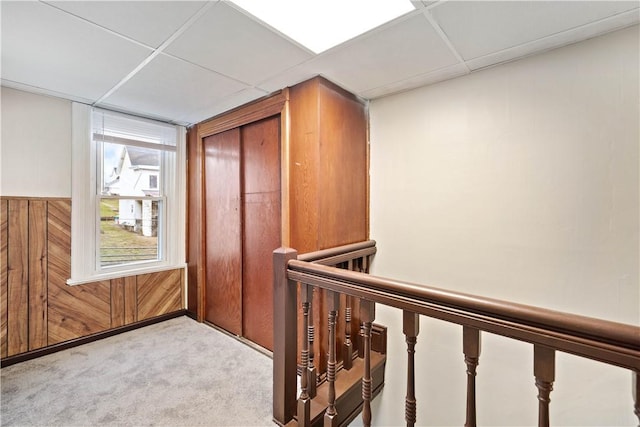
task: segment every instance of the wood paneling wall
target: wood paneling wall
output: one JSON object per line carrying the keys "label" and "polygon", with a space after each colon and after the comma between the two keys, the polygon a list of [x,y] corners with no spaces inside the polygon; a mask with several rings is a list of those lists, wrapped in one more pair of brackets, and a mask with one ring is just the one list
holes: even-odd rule
{"label": "wood paneling wall", "polygon": [[8,270],[7,266],[8,258],[8,202],[0,198],[0,357],[5,358],[8,353],[8,338],[7,334],[8,326]]}
{"label": "wood paneling wall", "polygon": [[290,88],[290,240],[289,245],[300,254],[366,240],[368,236],[368,165],[367,114],[365,104],[353,95],[323,78],[315,78]]}
{"label": "wood paneling wall", "polygon": [[0,354],[2,358],[45,347],[180,310],[183,306],[183,270],[179,269],[74,286],[66,285],[71,269],[71,200],[65,199],[1,198],[0,206]]}

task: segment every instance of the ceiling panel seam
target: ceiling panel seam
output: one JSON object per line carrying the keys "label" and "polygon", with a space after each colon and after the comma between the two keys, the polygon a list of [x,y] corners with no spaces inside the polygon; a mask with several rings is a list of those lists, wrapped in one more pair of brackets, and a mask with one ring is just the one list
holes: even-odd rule
{"label": "ceiling panel seam", "polygon": [[470,73],[470,69],[461,55],[457,50],[445,32],[444,32],[435,18],[431,13],[430,8],[424,10],[423,14],[434,29],[435,31],[445,44],[461,65],[462,64]]}
{"label": "ceiling panel seam", "polygon": [[[638,24],[638,13],[639,9],[633,9],[593,21],[538,38],[527,42],[512,46],[470,59],[466,63],[471,70],[476,71],[535,55],[566,46],[585,40],[583,37],[579,37],[571,36],[571,33],[579,33],[581,30],[586,29],[610,22],[620,22],[620,25],[615,25],[591,35],[591,38]],[[476,66],[478,63],[482,64],[484,59],[493,57],[498,58],[502,55],[512,51],[518,52],[524,50],[526,53],[517,54],[500,61],[491,60],[486,65]],[[535,46],[542,44],[550,40],[549,46],[541,49]],[[559,43],[552,41],[555,39],[560,39],[564,36],[568,36],[567,40]],[[531,46],[530,52],[526,49]]]}
{"label": "ceiling panel seam", "polygon": [[135,68],[108,91],[93,103],[94,106],[102,102],[114,93],[125,84],[146,66],[176,39],[181,35],[195,22],[202,16],[212,7],[217,4],[217,2],[208,2],[196,12],[179,28]]}
{"label": "ceiling panel seam", "polygon": [[[205,66],[191,61],[174,55],[166,52],[162,52],[163,56],[169,57],[173,59],[199,68],[208,72],[210,72],[243,85],[249,88],[253,88],[261,90],[258,86],[241,80],[216,70],[214,70]],[[297,64],[292,67],[294,67],[299,64]]]}
{"label": "ceiling panel seam", "polygon": [[112,35],[119,37],[127,41],[145,48],[152,50],[155,48],[132,38],[123,34],[117,32],[94,22],[85,18],[65,10],[53,4],[43,1],[39,2],[43,4],[67,15],[69,15],[103,31],[107,32]]}

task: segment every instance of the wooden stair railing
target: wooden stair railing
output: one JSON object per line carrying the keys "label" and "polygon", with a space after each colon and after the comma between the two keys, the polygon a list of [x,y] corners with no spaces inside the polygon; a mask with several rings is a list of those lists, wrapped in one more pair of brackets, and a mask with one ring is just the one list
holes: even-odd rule
{"label": "wooden stair railing", "polygon": [[[294,417],[299,425],[343,425],[356,417],[362,404],[360,397],[360,375],[364,368],[362,346],[367,345],[372,346],[371,336],[377,338],[373,346],[378,354],[373,370],[369,359],[370,394],[369,399],[383,387],[386,340],[386,328],[369,323],[369,342],[362,334],[363,311],[357,298],[301,284],[296,290],[299,309],[296,318],[300,325],[296,326],[297,334],[297,371],[300,378],[300,392]],[[375,241],[370,240],[300,255],[297,260],[359,272],[368,272],[371,257],[376,253]],[[274,331],[280,330],[286,318],[278,316],[283,310],[274,293]],[[274,350],[274,375],[284,362],[278,359]],[[317,317],[315,322],[326,320],[326,324],[315,325],[314,321],[314,310]],[[276,406],[274,398],[274,419],[278,421]],[[291,411],[291,407],[280,405],[282,411]],[[345,376],[355,365],[359,368]],[[341,415],[336,415],[339,406]],[[322,391],[317,400],[318,390]],[[281,387],[274,385],[274,390]],[[353,361],[360,358],[360,362]]]}
{"label": "wooden stair railing", "polygon": [[[298,284],[309,289],[312,287],[359,298],[363,333],[364,371],[362,381],[362,416],[365,427],[371,425],[370,355],[371,323],[375,317],[375,304],[382,304],[403,310],[403,331],[406,337],[408,358],[407,391],[405,402],[405,421],[410,427],[416,423],[414,355],[419,329],[419,315],[426,316],[461,325],[463,329],[462,349],[467,370],[467,398],[465,426],[476,427],[475,377],[480,354],[481,331],[488,332],[533,344],[533,371],[535,383],[538,390],[539,426],[549,426],[549,403],[555,377],[555,352],[560,351],[631,370],[634,374],[632,387],[635,413],[640,421],[640,327],[446,290],[433,287],[378,277],[356,271],[334,268],[304,260],[292,249],[281,248],[274,252],[274,303],[276,308],[274,358],[274,420],[279,424],[309,425],[306,418],[296,413],[297,368],[296,363],[296,289]],[[325,418],[325,426],[335,425],[336,412],[334,406]],[[327,250],[328,257],[339,256]],[[307,399],[304,390],[299,400]]]}

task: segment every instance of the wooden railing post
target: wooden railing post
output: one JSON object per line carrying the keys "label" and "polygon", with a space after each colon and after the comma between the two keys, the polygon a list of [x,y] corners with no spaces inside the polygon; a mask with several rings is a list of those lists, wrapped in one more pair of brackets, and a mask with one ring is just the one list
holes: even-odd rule
{"label": "wooden railing post", "polygon": [[336,378],[336,320],[340,302],[340,294],[332,291],[327,291],[327,298],[329,314],[328,315],[329,339],[329,355],[327,365],[326,377],[328,385],[328,406],[325,412],[324,423],[324,427],[336,427],[338,423],[337,411],[335,406],[336,400],[335,380]]}
{"label": "wooden railing post", "polygon": [[[309,340],[303,338],[302,342],[301,359],[302,370],[300,378],[301,386],[301,393],[298,400],[297,417],[299,426],[310,426],[310,411],[311,399],[308,393],[308,375],[309,345]],[[312,287],[307,284],[300,284],[303,315],[303,331],[308,331],[309,317],[310,295],[312,292]]]}
{"label": "wooden railing post", "polygon": [[296,351],[297,347],[297,295],[295,283],[287,279],[287,266],[289,261],[297,258],[297,251],[286,248],[279,248],[273,252],[273,302],[274,306],[273,315],[274,328],[273,373],[273,417],[278,424],[284,425],[293,419],[296,409],[297,369]]}
{"label": "wooden railing post", "polygon": [[371,337],[372,323],[375,319],[375,303],[365,300],[360,300],[360,313],[363,324],[363,341],[362,345],[363,349],[364,367],[362,382],[362,397],[363,401],[362,418],[364,427],[370,427],[372,418],[371,407],[372,390],[371,367]]}
{"label": "wooden railing post", "polygon": [[465,427],[476,427],[476,384],[475,380],[481,347],[480,334],[479,330],[471,327],[463,326],[463,349],[464,357],[467,368],[467,392],[466,415]]}
{"label": "wooden railing post", "polygon": [[534,345],[534,369],[535,383],[538,390],[539,409],[538,424],[539,427],[549,427],[549,413],[550,393],[553,388],[553,383],[555,379],[555,350],[551,348],[539,345]]}
{"label": "wooden railing post", "polygon": [[405,400],[405,415],[406,425],[410,427],[414,426],[416,421],[416,408],[415,385],[415,363],[414,359],[416,342],[419,331],[419,315],[415,313],[403,310],[403,332],[406,336],[408,365],[407,366],[407,392]]}

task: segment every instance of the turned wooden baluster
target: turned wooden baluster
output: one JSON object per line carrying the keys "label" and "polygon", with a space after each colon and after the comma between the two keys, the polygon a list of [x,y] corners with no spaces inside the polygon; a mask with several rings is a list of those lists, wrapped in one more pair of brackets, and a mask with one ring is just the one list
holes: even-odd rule
{"label": "turned wooden baluster", "polygon": [[467,393],[466,416],[465,427],[476,427],[476,389],[475,385],[476,369],[478,365],[481,345],[480,334],[480,330],[465,326],[463,328],[463,348],[464,358],[467,368]]}
{"label": "turned wooden baluster", "polygon": [[638,427],[640,427],[640,371],[636,371],[632,373],[633,377],[633,386],[632,390],[634,402],[634,412],[637,417],[639,421]]}
{"label": "turned wooden baluster", "polygon": [[365,273],[369,273],[370,260],[370,256],[366,256],[362,258],[362,269],[361,271]]}
{"label": "turned wooden baluster", "polygon": [[414,426],[416,421],[416,409],[415,386],[415,364],[414,360],[415,348],[419,331],[419,315],[413,312],[403,311],[403,332],[406,337],[408,358],[407,375],[407,392],[405,400],[405,418],[407,426]]}
{"label": "turned wooden baluster", "polygon": [[310,302],[309,311],[309,324],[307,330],[307,337],[309,348],[309,359],[307,373],[308,371],[308,394],[311,399],[315,398],[317,393],[317,370],[314,364],[314,357],[315,353],[314,349],[315,331],[313,312],[313,292],[314,288],[312,286],[309,297]]}
{"label": "turned wooden baluster", "polygon": [[[352,367],[352,363],[353,345],[351,339],[351,332],[352,310],[351,306],[352,302],[350,295],[345,295],[345,339],[343,345],[343,368],[346,370],[350,370]],[[354,269],[354,260],[349,260],[346,267],[348,270],[353,271]]]}
{"label": "turned wooden baluster", "polygon": [[538,390],[539,409],[538,422],[539,427],[549,427],[549,413],[550,393],[553,388],[553,383],[555,379],[555,350],[550,348],[539,345],[534,345],[534,369],[535,383]]}
{"label": "turned wooden baluster", "polygon": [[338,419],[335,405],[336,395],[335,387],[336,369],[336,319],[339,308],[340,302],[339,294],[332,291],[327,291],[327,296],[329,315],[328,314],[329,332],[329,355],[327,365],[327,370],[326,377],[328,385],[328,406],[325,412],[324,423],[324,427],[334,427],[338,425]]}
{"label": "turned wooden baluster", "polygon": [[[303,339],[302,342],[301,361],[302,369],[302,373],[300,377],[301,393],[298,402],[297,414],[298,420],[298,424],[302,426],[310,426],[310,409],[311,399],[308,393],[308,370],[309,348],[309,343],[307,339]],[[303,315],[303,331],[308,330],[309,320],[310,295],[312,294],[312,290],[311,285],[301,284],[301,295]]]}
{"label": "turned wooden baluster", "polygon": [[351,338],[351,332],[352,310],[351,306],[352,300],[350,296],[346,295],[345,312],[345,340],[343,344],[343,368],[346,370],[350,370],[352,367],[353,344]]}
{"label": "turned wooden baluster", "polygon": [[364,369],[362,381],[362,397],[363,401],[362,416],[363,426],[370,427],[372,418],[371,407],[372,390],[371,367],[371,337],[372,323],[375,318],[375,303],[361,299],[360,304],[360,316],[362,321],[363,337],[362,348],[363,346]]}

